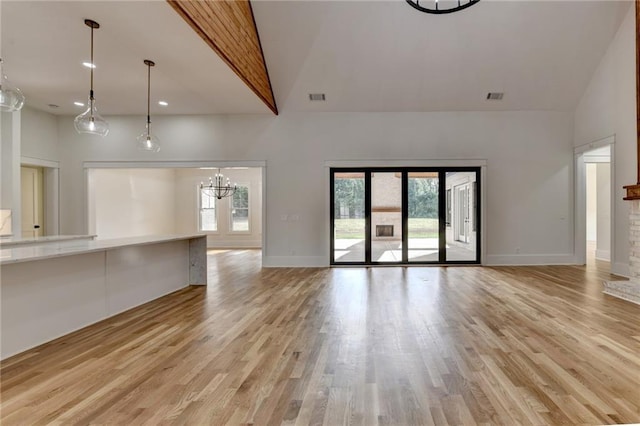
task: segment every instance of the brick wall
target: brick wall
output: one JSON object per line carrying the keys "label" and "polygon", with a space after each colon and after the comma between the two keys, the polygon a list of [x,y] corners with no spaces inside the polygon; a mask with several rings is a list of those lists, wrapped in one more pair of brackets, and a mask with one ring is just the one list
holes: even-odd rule
{"label": "brick wall", "polygon": [[631,276],[636,279],[640,278],[640,200],[631,201],[631,209],[629,218],[630,232],[630,264]]}

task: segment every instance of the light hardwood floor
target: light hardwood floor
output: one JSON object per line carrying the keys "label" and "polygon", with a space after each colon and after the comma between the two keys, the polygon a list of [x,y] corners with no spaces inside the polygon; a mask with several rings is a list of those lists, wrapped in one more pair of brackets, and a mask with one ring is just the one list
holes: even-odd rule
{"label": "light hardwood floor", "polygon": [[420,425],[525,424],[542,425],[606,424],[640,422],[640,307],[602,294],[602,280],[611,278],[598,262],[586,267],[452,267],[297,269],[260,269],[260,251],[217,252],[209,256],[209,286],[186,289],[1,362],[1,424],[175,424],[212,425],[233,424]]}

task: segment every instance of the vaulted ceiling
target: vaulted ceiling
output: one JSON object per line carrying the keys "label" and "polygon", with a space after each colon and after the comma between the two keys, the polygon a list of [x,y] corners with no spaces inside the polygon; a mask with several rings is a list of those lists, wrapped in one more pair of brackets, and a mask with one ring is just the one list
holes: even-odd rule
{"label": "vaulted ceiling", "polygon": [[[254,0],[253,10],[279,111],[449,111],[478,110],[573,110],[632,1],[484,1],[462,12],[440,16],[427,15],[410,8],[404,0],[384,1],[278,1]],[[88,91],[88,70],[80,65],[89,56],[89,32],[82,19],[93,18],[103,26],[96,33],[96,99],[104,114],[144,114],[146,106],[146,68],[141,60],[151,58],[158,64],[152,71],[152,97],[169,101],[169,107],[152,106],[152,114],[271,113],[269,109],[165,1],[5,1],[1,1],[1,50],[10,79],[22,88],[31,106],[59,114],[75,114],[80,111],[72,102],[85,99]],[[489,91],[505,92],[503,101],[486,101]],[[326,102],[309,102],[308,93],[326,93]],[[54,110],[48,104],[60,105]]]}
{"label": "vaulted ceiling", "polygon": [[[471,110],[573,110],[632,2],[590,1],[482,1],[473,7],[448,15],[430,15],[414,10],[404,0],[363,2],[288,2],[255,2],[254,11],[279,107],[283,110],[326,111],[448,111]],[[309,103],[307,93],[326,93],[326,103]],[[498,102],[485,100],[488,92],[505,92],[504,99]]]}
{"label": "vaulted ceiling", "polygon": [[[98,109],[105,114],[146,114],[146,70],[143,59],[152,59],[156,64],[151,73],[152,100],[167,100],[169,106],[164,108],[152,103],[152,114],[271,113],[269,109],[183,19],[167,2],[163,1],[5,1],[0,2],[1,9],[2,56],[5,61],[7,74],[24,92],[29,105],[57,114],[78,114],[83,108],[74,106],[73,101],[86,101],[89,89],[89,70],[81,65],[90,58],[90,30],[83,22],[86,17],[99,22],[102,27],[95,31],[95,92]],[[48,104],[60,105],[57,109],[48,108]]]}

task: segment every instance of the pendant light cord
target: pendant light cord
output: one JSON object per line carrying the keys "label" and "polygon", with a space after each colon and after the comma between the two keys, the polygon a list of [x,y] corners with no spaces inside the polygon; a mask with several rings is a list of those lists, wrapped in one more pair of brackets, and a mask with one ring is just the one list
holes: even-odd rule
{"label": "pendant light cord", "polygon": [[92,104],[94,100],[93,83],[93,71],[95,67],[94,60],[94,29],[92,25],[91,28],[91,55],[90,62],[91,60],[90,73],[90,100]]}
{"label": "pendant light cord", "polygon": [[150,133],[150,126],[151,122],[150,117],[150,73],[151,65],[149,62],[148,67],[148,83],[147,104],[147,135],[151,134]]}

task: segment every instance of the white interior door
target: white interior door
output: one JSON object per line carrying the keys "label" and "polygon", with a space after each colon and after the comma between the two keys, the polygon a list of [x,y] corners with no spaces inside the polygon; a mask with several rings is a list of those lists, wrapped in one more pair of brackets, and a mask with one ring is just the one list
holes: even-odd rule
{"label": "white interior door", "polygon": [[27,167],[23,166],[21,169],[21,187],[22,207],[21,211],[22,225],[22,238],[28,238],[39,237],[43,235],[43,221],[44,217],[43,206],[43,176],[42,169],[37,167]]}

